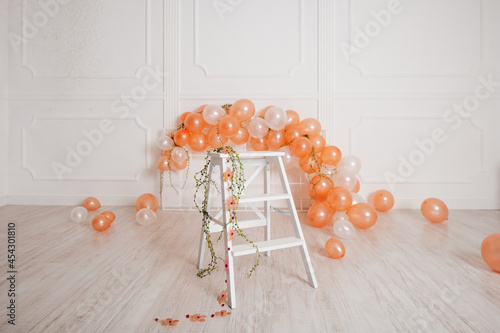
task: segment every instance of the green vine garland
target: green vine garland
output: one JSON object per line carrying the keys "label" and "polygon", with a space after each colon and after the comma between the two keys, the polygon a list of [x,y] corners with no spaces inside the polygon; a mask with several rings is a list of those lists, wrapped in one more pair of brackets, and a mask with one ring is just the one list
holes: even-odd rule
{"label": "green vine garland", "polygon": [[[213,185],[218,192],[221,193],[215,181],[210,180],[209,168],[210,164],[210,158],[209,154],[213,152],[228,154],[228,161],[231,166],[232,176],[228,181],[228,191],[232,200],[231,204],[221,209],[227,209],[229,216],[229,221],[224,227],[216,241],[219,241],[224,233],[225,228],[232,227],[238,236],[242,238],[256,249],[257,255],[257,260],[247,275],[250,277],[259,264],[260,258],[260,253],[256,244],[247,237],[239,227],[236,212],[237,208],[237,204],[245,187],[244,169],[237,152],[230,146],[225,146],[208,151],[205,160],[205,165],[194,177],[196,181],[194,198],[195,206],[202,215],[202,223],[207,243],[211,256],[211,260],[207,268],[200,269],[197,275],[203,277],[210,275],[213,271],[218,269],[219,260],[224,259],[216,254],[210,232],[210,224],[211,218],[207,200],[208,188],[209,184]],[[197,198],[202,188],[203,198],[201,205],[199,204]],[[226,172],[222,169],[221,172]]]}

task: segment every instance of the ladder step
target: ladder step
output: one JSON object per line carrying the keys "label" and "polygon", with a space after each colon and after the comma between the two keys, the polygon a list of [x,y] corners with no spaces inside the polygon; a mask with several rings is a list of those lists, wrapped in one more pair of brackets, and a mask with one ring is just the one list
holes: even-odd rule
{"label": "ladder step", "polygon": [[282,194],[263,194],[252,196],[244,196],[239,199],[239,203],[259,202],[261,201],[282,200],[290,199],[292,195],[284,193],[280,193]]}
{"label": "ladder step", "polygon": [[[254,219],[252,220],[238,220],[238,226],[242,229],[257,227],[266,226],[266,223],[267,224],[265,219]],[[215,223],[211,223],[210,226],[210,231],[211,233],[215,232],[219,232],[223,230],[222,226]]]}
{"label": "ladder step", "polygon": [[[304,241],[299,238],[295,237],[289,237],[285,238],[277,239],[267,241],[255,242],[258,248],[260,253],[273,250],[288,248],[292,247],[301,246],[304,244]],[[233,245],[232,253],[233,251],[233,256],[239,256],[251,254],[256,253],[256,249],[250,244],[242,244],[240,245]]]}

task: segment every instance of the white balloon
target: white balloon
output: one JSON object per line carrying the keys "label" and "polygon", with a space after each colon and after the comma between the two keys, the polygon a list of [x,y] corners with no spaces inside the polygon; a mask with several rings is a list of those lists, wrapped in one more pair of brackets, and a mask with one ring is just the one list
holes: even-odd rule
{"label": "white balloon", "polygon": [[157,216],[153,210],[146,208],[142,208],[137,212],[136,216],[136,220],[138,224],[143,225],[149,225],[155,223],[157,219]]}
{"label": "white balloon", "polygon": [[280,130],[284,128],[286,124],[287,120],[287,116],[286,112],[282,109],[278,107],[273,107],[269,109],[266,112],[264,117],[266,125],[270,128],[274,130]]}
{"label": "white balloon", "polygon": [[320,173],[331,177],[334,176],[336,169],[336,167],[334,166],[323,164],[322,165],[320,169]]}
{"label": "white balloon", "polygon": [[224,109],[220,106],[219,105],[209,104],[204,108],[202,113],[204,119],[208,124],[213,125],[217,125],[218,121],[224,116],[226,115],[226,113]]}
{"label": "white balloon", "polygon": [[74,208],[73,209],[70,214],[70,218],[73,222],[77,223],[81,223],[87,220],[88,212],[84,207],[79,206]]}
{"label": "white balloon", "polygon": [[179,147],[176,147],[172,149],[171,154],[171,160],[179,164],[183,162],[187,159],[187,154],[185,150],[183,148]]}
{"label": "white balloon", "polygon": [[334,185],[343,187],[350,191],[352,191],[356,185],[357,182],[356,177],[354,174],[348,171],[341,171],[336,174],[333,179]]}
{"label": "white balloon", "polygon": [[162,135],[158,138],[157,142],[157,146],[162,150],[168,150],[172,148],[174,143],[172,139],[168,136],[166,135]]}
{"label": "white balloon", "polygon": [[337,167],[339,171],[345,171],[350,172],[354,174],[358,174],[361,168],[361,162],[359,158],[353,155],[348,155],[343,157],[342,156],[341,162],[340,160],[337,166]]}
{"label": "white balloon", "polygon": [[366,203],[366,202],[362,196],[358,193],[355,193],[351,192],[351,193],[353,200],[352,205],[354,205],[358,203]]}
{"label": "white balloon", "polygon": [[335,212],[335,213],[332,219],[333,223],[340,220],[345,220],[349,221],[349,216],[344,212]]}
{"label": "white balloon", "polygon": [[246,128],[249,132],[250,136],[254,137],[255,138],[261,138],[265,136],[268,132],[269,129],[264,119],[257,117],[258,118],[253,118],[248,124]]}
{"label": "white balloon", "polygon": [[290,169],[298,166],[299,158],[292,154],[291,150],[288,146],[284,146],[277,150],[280,151],[285,152],[285,156],[282,157],[283,162],[284,166],[286,169]]}
{"label": "white balloon", "polygon": [[350,222],[349,220],[342,220],[344,219],[336,221],[333,226],[333,230],[336,236],[343,239],[351,239],[355,237],[356,235],[356,231],[354,227]]}

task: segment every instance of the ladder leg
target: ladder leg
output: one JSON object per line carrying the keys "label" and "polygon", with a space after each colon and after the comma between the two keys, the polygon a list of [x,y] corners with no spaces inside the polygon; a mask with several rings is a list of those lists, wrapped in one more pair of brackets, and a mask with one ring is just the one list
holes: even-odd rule
{"label": "ladder leg", "polygon": [[[198,260],[198,264],[197,262],[198,269],[202,269],[203,265],[204,256],[207,245],[205,230],[203,225],[202,224],[201,231],[201,236],[199,249]],[[207,200],[207,211],[210,212],[211,202],[211,182],[213,179],[213,166],[212,161],[209,166],[209,180],[207,192],[205,199]]]}
{"label": "ladder leg", "polygon": [[230,195],[228,191],[228,187],[224,180],[224,175],[226,164],[222,158],[220,166],[220,171],[222,203],[224,231],[223,237],[224,237],[226,257],[225,262],[225,267],[227,279],[228,302],[228,306],[233,309],[236,308],[236,298],[234,278],[233,253],[232,250],[232,241],[229,240],[229,236],[228,223],[230,221],[230,217],[229,212],[226,208],[226,202]]}
{"label": "ladder leg", "polygon": [[302,240],[303,240],[303,244],[301,247],[301,254],[303,259],[307,274],[309,282],[312,287],[316,288],[318,287],[308,250],[306,245],[305,240],[300,224],[295,205],[293,201],[291,190],[288,181],[284,167],[281,157],[277,157],[276,161],[282,186],[285,193],[290,194],[290,199],[286,200],[290,214],[293,224],[296,236]]}
{"label": "ladder leg", "polygon": [[[264,205],[264,212],[266,220],[266,238],[265,236],[266,241],[272,240],[271,239],[271,221],[270,206],[270,202],[265,200]],[[266,164],[264,172],[264,193],[269,195],[270,191],[270,165],[269,161],[266,160]],[[265,255],[270,256],[271,255],[271,251],[267,251]]]}

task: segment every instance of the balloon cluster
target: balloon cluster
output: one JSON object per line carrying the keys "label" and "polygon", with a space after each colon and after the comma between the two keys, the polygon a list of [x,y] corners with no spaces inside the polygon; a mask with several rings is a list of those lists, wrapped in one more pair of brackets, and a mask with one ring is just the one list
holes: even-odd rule
{"label": "balloon cluster", "polygon": [[140,195],[137,200],[135,205],[137,213],[136,214],[136,220],[138,224],[143,225],[149,225],[154,223],[157,221],[157,217],[156,213],[159,205],[158,200],[153,194],[148,193]]}
{"label": "balloon cluster", "polygon": [[[70,214],[70,218],[73,222],[77,223],[81,223],[86,221],[88,216],[88,211],[95,211],[101,207],[99,200],[93,197],[89,197],[84,200],[83,206],[74,207]],[[98,215],[93,218],[91,224],[94,229],[98,231],[103,231],[108,229],[114,221],[116,217],[114,213],[110,211],[103,211]]]}

